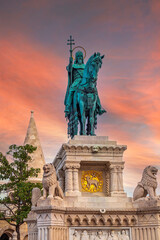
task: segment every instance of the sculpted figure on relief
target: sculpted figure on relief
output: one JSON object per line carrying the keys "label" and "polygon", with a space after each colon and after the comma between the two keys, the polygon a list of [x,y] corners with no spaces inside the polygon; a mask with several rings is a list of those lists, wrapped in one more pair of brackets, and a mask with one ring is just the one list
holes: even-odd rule
{"label": "sculpted figure on relief", "polygon": [[127,234],[125,230],[122,230],[121,240],[129,240],[129,236]]}
{"label": "sculpted figure on relief", "polygon": [[89,240],[89,236],[87,231],[85,229],[82,233],[81,240]]}
{"label": "sculpted figure on relief", "polygon": [[77,231],[75,230],[73,234],[73,240],[79,240],[79,235]]}
{"label": "sculpted figure on relief", "polygon": [[119,240],[117,235],[116,235],[115,231],[111,231],[111,236],[112,238],[110,239],[115,240]]}
{"label": "sculpted figure on relief", "polygon": [[73,240],[130,240],[128,233],[128,231],[124,230],[123,229],[120,233],[120,231],[113,231],[115,230],[109,231],[103,231],[105,230],[101,231],[102,230],[94,231],[96,230],[90,231],[92,230],[88,231],[85,230],[80,233],[79,232],[75,230],[73,234]]}
{"label": "sculpted figure on relief", "polygon": [[103,240],[104,239],[103,232],[102,231],[98,231],[96,235],[95,240]]}
{"label": "sculpted figure on relief", "polygon": [[95,232],[91,232],[90,235],[90,240],[95,240],[96,236],[96,233]]}
{"label": "sculpted figure on relief", "polygon": [[108,239],[106,240],[112,240],[112,237],[110,233],[109,232]]}

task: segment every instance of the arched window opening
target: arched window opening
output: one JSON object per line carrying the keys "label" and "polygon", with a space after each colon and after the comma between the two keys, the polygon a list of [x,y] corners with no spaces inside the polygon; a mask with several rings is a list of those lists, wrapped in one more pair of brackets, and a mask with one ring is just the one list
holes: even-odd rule
{"label": "arched window opening", "polygon": [[5,233],[0,237],[0,240],[10,240],[9,236]]}

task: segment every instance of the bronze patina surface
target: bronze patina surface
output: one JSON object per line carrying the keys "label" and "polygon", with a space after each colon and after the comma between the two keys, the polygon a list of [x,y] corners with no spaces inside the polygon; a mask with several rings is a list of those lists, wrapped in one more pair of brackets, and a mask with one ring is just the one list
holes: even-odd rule
{"label": "bronze patina surface", "polygon": [[[70,52],[69,65],[67,66],[68,76],[68,84],[66,92],[64,104],[65,104],[65,116],[68,121],[68,135],[72,138],[78,134],[78,128],[80,129],[79,134],[82,135],[88,135],[95,136],[95,130],[97,127],[97,115],[101,115],[106,111],[102,108],[99,97],[97,88],[97,84],[98,72],[102,65],[102,59],[105,57],[98,52],[93,54],[87,61],[86,66],[84,63],[84,57],[82,51],[77,51],[75,55],[75,60],[73,65],[73,60],[72,51],[73,53],[72,45],[74,45],[74,41],[71,35],[68,41],[68,45],[70,45]],[[83,49],[85,54],[84,48],[78,47]]]}

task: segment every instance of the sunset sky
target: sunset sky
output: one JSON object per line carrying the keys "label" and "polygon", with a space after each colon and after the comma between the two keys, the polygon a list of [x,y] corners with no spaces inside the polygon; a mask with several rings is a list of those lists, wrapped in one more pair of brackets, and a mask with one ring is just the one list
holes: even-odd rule
{"label": "sunset sky", "polygon": [[[67,73],[66,68],[68,64],[69,48],[66,44],[71,33],[75,40],[76,45],[84,47],[87,52],[86,61],[96,50],[105,55],[102,67],[99,72],[98,83],[98,90],[102,105],[108,112],[98,119],[98,127],[96,134],[100,136],[109,136],[109,140],[115,140],[120,144],[126,144],[128,148],[124,155],[125,164],[124,175],[124,181],[125,191],[131,196],[134,188],[141,177],[143,168],[151,164],[157,166],[160,170],[160,0],[53,0],[0,0],[0,129],[0,151],[6,152],[9,145],[14,143],[19,145],[23,144],[30,117],[30,110],[34,110],[34,115],[46,161],[52,162],[62,143],[68,141],[67,134],[67,123],[64,116],[64,100],[67,84]],[[160,195],[160,172],[158,192]]]}

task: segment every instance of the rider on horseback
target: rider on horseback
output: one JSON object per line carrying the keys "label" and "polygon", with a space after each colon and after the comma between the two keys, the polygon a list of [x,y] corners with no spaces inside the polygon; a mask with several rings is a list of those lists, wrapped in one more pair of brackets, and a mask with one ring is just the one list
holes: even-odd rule
{"label": "rider on horseback", "polygon": [[[70,66],[67,66],[68,75],[69,74],[71,74],[72,78],[72,80],[71,78],[72,83],[68,83],[67,92],[66,91],[65,102],[65,117],[69,117],[69,116],[71,112],[71,107],[73,99],[73,96],[75,92],[78,88],[79,84],[82,80],[83,76],[83,74],[85,67],[84,61],[83,54],[81,51],[77,51],[75,55],[75,59],[74,63],[72,67],[72,73],[70,73]],[[101,106],[100,100],[97,91],[97,113],[100,115],[104,113],[105,111]]]}
{"label": "rider on horseback", "polygon": [[[83,53],[81,51],[77,51],[75,57],[75,61],[72,67],[72,84],[69,86],[68,86],[65,99],[65,116],[68,117],[70,113],[71,104],[72,102],[74,92],[76,91],[78,86],[82,79],[83,75],[83,73],[85,66],[83,57]],[[67,67],[67,71],[71,70],[70,69],[68,65]]]}

